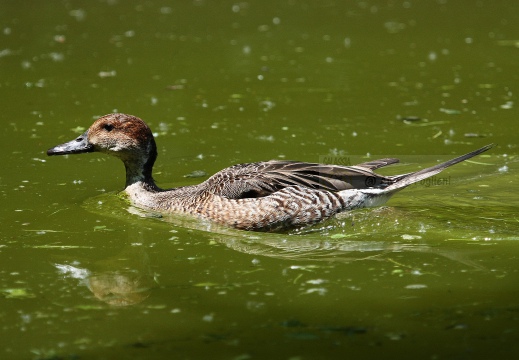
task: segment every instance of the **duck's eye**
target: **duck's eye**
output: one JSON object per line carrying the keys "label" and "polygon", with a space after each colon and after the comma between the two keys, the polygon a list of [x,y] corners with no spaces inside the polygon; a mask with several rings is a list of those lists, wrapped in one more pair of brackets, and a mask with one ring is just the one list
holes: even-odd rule
{"label": "duck's eye", "polygon": [[111,124],[105,124],[104,126],[103,124],[103,127],[106,131],[111,132],[109,131],[113,130],[114,126]]}

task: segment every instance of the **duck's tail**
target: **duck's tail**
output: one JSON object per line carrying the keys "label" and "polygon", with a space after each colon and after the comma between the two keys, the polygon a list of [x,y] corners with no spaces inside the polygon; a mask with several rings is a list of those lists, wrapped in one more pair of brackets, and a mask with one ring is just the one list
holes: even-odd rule
{"label": "duck's tail", "polygon": [[481,148],[466,154],[428,168],[419,171],[401,175],[398,175],[391,177],[395,182],[390,185],[384,189],[384,192],[392,193],[402,189],[412,184],[420,181],[435,175],[439,173],[445,169],[451,166],[461,162],[467,160],[484,152],[494,147],[494,144],[490,144]]}

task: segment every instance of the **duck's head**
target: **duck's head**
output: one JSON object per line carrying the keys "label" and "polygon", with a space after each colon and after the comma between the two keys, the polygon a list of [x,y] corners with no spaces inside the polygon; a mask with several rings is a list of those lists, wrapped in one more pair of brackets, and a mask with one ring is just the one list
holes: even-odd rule
{"label": "duck's head", "polygon": [[151,181],[151,170],[157,156],[157,151],[153,135],[149,127],[141,119],[131,115],[114,113],[106,115],[100,118],[93,123],[87,131],[75,139],[52,148],[47,151],[48,156],[74,154],[93,152],[102,152],[119,158],[124,162],[127,172],[127,183],[142,180],[148,176]]}

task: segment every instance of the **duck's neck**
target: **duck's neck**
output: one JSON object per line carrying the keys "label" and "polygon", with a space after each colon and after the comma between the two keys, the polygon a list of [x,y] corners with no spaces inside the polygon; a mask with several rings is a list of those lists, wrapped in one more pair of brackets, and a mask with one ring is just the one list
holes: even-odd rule
{"label": "duck's neck", "polygon": [[148,144],[147,149],[143,150],[139,156],[126,159],[123,159],[126,171],[126,188],[134,184],[139,183],[143,184],[148,189],[151,191],[158,191],[162,190],[155,184],[152,174],[153,166],[157,157],[157,151],[154,139]]}

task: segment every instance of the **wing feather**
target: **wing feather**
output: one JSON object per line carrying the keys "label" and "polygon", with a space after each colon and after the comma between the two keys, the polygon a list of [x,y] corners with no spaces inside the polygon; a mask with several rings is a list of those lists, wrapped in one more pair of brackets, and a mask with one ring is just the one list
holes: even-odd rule
{"label": "wing feather", "polygon": [[260,197],[267,196],[286,187],[293,186],[301,186],[334,192],[349,189],[383,188],[395,182],[391,178],[374,173],[373,170],[399,161],[396,159],[383,159],[368,162],[355,166],[345,166],[289,161],[270,160],[272,161],[236,165],[218,172],[201,185],[204,190],[225,197],[235,199]]}

